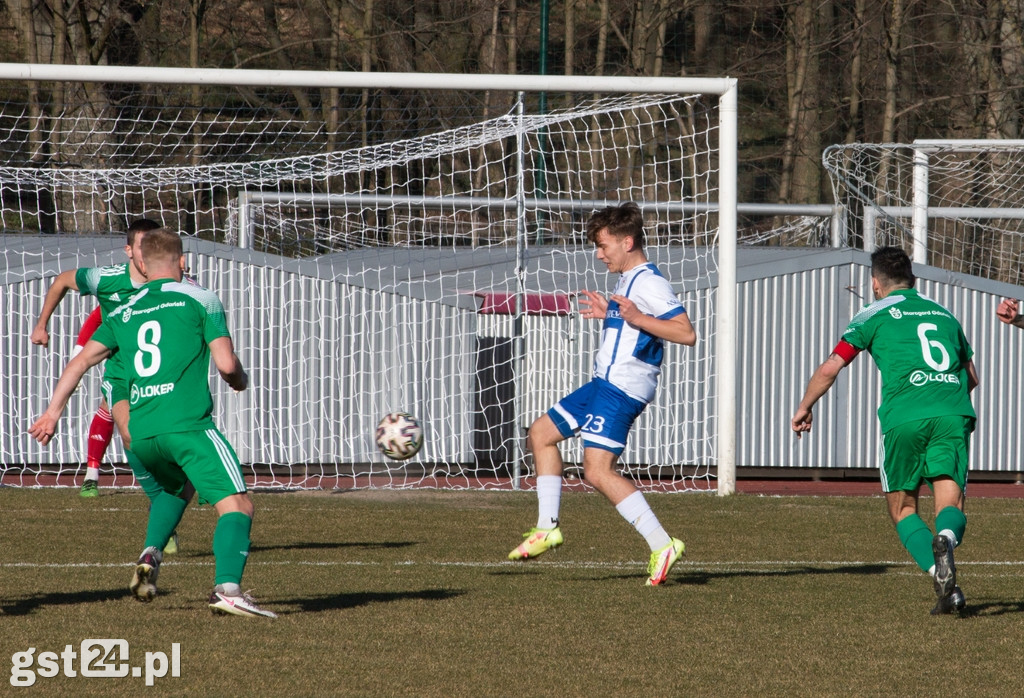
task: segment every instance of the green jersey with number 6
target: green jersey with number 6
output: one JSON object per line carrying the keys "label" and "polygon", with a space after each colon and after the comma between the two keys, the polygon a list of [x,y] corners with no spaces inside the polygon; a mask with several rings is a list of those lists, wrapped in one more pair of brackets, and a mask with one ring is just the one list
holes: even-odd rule
{"label": "green jersey with number 6", "polygon": [[843,340],[859,350],[867,350],[876,362],[882,376],[882,399],[878,414],[883,433],[903,423],[934,417],[960,415],[973,418],[977,416],[970,401],[966,363],[973,357],[973,352],[959,323],[948,310],[912,289],[899,289],[867,306],[855,315],[843,335]]}
{"label": "green jersey with number 6", "polygon": [[92,338],[109,348],[119,350],[127,370],[129,383],[130,429],[133,439],[143,439],[156,435],[208,429],[214,426],[212,418],[212,398],[209,385],[210,342],[221,337],[229,337],[223,305],[215,293],[198,286],[167,279],[160,279],[146,284],[126,301],[112,310]]}

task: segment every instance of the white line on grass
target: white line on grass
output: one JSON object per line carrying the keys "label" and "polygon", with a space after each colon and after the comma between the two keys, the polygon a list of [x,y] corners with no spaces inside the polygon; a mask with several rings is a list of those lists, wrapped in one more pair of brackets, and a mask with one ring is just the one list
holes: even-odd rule
{"label": "white line on grass", "polygon": [[[298,560],[268,561],[250,560],[246,566],[250,566],[373,567],[404,566],[482,568],[480,569],[541,567],[571,569],[632,569],[643,561],[606,562],[578,560],[556,561],[532,561],[528,563],[505,561],[421,561],[409,560],[386,562],[354,560],[332,561]],[[675,570],[729,569],[733,570],[805,567],[840,567],[881,565],[897,567],[911,567],[913,562],[888,560],[872,561],[857,560],[851,561],[825,560],[770,560],[766,561],[712,561],[700,562],[678,561]],[[65,569],[70,568],[85,569],[120,568],[134,566],[134,562],[101,563],[95,562],[38,563],[34,562],[0,562],[0,569]],[[1024,561],[957,561],[957,567],[1024,567]],[[185,561],[171,560],[161,563],[166,566],[190,566],[207,567],[215,565],[214,561]]]}

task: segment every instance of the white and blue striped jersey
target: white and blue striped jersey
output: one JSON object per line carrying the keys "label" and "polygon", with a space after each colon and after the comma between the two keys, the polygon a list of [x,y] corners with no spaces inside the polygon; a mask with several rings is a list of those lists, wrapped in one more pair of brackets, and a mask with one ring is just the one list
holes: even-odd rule
{"label": "white and blue striped jersey", "polygon": [[[631,326],[620,317],[618,302],[610,300],[602,328],[602,341],[594,363],[594,376],[608,381],[631,397],[649,403],[655,394],[664,352],[662,339]],[[652,263],[646,263],[623,273],[616,284],[613,294],[624,296],[633,301],[642,313],[661,319],[670,319],[686,312],[668,281]]]}

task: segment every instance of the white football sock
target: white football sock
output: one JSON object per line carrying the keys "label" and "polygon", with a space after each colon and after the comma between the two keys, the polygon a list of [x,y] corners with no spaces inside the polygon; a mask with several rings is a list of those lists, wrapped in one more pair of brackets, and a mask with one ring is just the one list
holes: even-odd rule
{"label": "white football sock", "polygon": [[562,486],[562,477],[558,475],[542,475],[537,477],[538,517],[537,528],[550,529],[558,526],[560,506],[560,498]]}
{"label": "white football sock", "polygon": [[653,552],[662,548],[671,543],[671,538],[661,525],[641,492],[637,491],[630,495],[615,506],[618,511],[645,539]]}

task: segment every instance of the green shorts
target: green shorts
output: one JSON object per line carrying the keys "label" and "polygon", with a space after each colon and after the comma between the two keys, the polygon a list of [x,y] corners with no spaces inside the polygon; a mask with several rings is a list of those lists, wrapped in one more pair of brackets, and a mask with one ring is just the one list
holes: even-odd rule
{"label": "green shorts", "polygon": [[202,502],[215,504],[229,495],[241,494],[247,491],[238,458],[228,441],[215,427],[203,430],[163,434],[152,437],[132,440],[132,450],[164,491],[178,496],[190,480]]}
{"label": "green shorts", "polygon": [[125,455],[126,459],[132,471],[136,481],[143,490],[147,497],[152,501],[164,491],[160,485],[132,451],[125,449]]}
{"label": "green shorts", "polygon": [[104,365],[104,373],[101,385],[101,389],[109,407],[120,401],[129,399],[128,375],[123,361],[122,352],[117,351],[108,358]]}
{"label": "green shorts", "polygon": [[893,428],[883,434],[882,445],[883,454],[881,476],[883,491],[917,491],[923,481],[930,482],[938,477],[947,476],[954,480],[962,490],[966,488],[970,435],[974,428],[975,418],[963,416],[944,416],[909,422]]}

